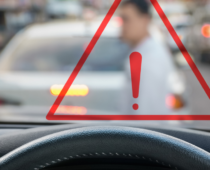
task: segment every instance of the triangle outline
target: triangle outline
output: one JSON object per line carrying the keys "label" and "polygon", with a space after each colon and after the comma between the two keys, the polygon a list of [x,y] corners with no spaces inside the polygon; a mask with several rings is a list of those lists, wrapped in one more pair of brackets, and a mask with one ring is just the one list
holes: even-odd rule
{"label": "triangle outline", "polygon": [[[70,120],[74,121],[89,120],[142,120],[140,121],[147,120],[203,120],[210,120],[210,115],[54,115],[56,111],[66,94],[69,88],[70,88],[79,72],[87,59],[89,55],[95,46],[98,40],[111,19],[122,0],[115,0],[107,14],[92,39],[81,58],[77,64],[63,88],[52,106],[49,111],[46,117],[47,120],[51,120],[58,121],[65,120],[69,121]],[[196,77],[210,100],[210,89],[208,85],[188,52],[178,35],[159,4],[157,0],[150,0],[153,6],[157,12],[167,29],[177,45],[187,62]]]}

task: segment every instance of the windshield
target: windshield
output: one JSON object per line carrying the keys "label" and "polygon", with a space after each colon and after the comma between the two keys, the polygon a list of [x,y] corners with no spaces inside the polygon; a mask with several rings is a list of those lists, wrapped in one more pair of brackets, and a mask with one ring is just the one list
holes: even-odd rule
{"label": "windshield", "polygon": [[150,1],[146,0],[137,1],[117,0],[44,0],[16,1],[8,0],[0,2],[0,8],[4,9],[0,14],[0,123],[61,123],[74,123],[102,121],[124,121],[129,122],[137,121],[142,124],[159,125],[166,124],[177,127],[210,129],[209,102],[210,93],[209,89],[210,55],[210,16],[209,12],[210,0],[195,1],[181,0],[177,1],[159,0]]}

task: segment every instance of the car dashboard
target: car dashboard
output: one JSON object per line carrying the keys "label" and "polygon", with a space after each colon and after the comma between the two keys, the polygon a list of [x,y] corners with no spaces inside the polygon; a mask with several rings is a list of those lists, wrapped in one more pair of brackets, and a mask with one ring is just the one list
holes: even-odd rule
{"label": "car dashboard", "polygon": [[[91,127],[95,127],[96,130],[98,126],[120,127],[124,126],[128,127],[158,132],[184,141],[196,146],[210,153],[210,133],[196,130],[176,128],[165,127],[149,126],[142,126],[138,124],[132,123],[134,124],[111,123],[107,124],[95,124],[71,124],[43,126],[39,126],[9,125],[1,125],[0,134],[0,158],[7,154],[20,147],[30,142],[46,136],[58,133],[64,131],[74,129],[86,128]],[[84,154],[76,155],[72,155],[73,159],[65,157],[61,159],[59,158],[49,163],[45,163],[49,166],[43,165],[32,170],[69,170],[67,169],[76,170],[94,170],[98,169],[105,170],[123,170],[127,169],[132,170],[140,169],[145,170],[155,170],[174,169],[178,169],[171,165],[146,156],[139,156],[131,154],[122,154],[107,152],[97,152],[95,153]],[[110,156],[106,158],[106,154]]]}

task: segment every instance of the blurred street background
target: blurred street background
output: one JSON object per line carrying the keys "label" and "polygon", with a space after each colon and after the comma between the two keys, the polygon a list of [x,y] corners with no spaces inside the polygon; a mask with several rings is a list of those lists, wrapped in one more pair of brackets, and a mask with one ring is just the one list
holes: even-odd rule
{"label": "blurred street background", "polygon": [[[113,2],[113,0],[0,0],[0,51],[4,50],[8,43],[17,33],[35,25],[59,22],[65,22],[72,23],[76,21],[83,22],[85,23],[93,20],[102,21]],[[190,54],[202,74],[209,85],[210,85],[210,10],[210,0],[158,0],[158,1]],[[210,101],[199,83],[180,52],[177,46],[159,17],[156,11],[152,8],[153,26],[151,29],[151,33],[160,40],[166,43],[171,53],[173,54],[174,60],[180,72],[184,74],[186,81],[186,88],[188,92],[188,99],[187,103],[190,110],[190,114],[209,114],[210,105]],[[120,27],[121,21],[116,12],[115,17],[115,25]]]}

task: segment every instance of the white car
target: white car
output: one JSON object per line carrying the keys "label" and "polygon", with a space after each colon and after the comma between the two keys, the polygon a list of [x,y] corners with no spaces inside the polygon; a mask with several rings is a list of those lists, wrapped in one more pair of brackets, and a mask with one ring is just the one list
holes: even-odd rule
{"label": "white car", "polygon": [[[95,21],[90,23],[86,23],[81,21],[74,22],[55,22],[36,25],[29,27],[17,34],[7,46],[1,54],[0,59],[0,103],[2,111],[1,113],[8,114],[12,112],[27,113],[33,113],[35,114],[42,113],[46,114],[60,92],[85,50],[92,37],[102,21]],[[126,75],[124,73],[124,63],[130,52],[129,47],[121,42],[118,37],[121,29],[117,23],[118,19],[114,17],[105,30],[80,72],[57,111],[57,114],[102,114],[120,114],[120,99],[123,89]],[[170,78],[175,85],[177,82],[183,84],[176,76]],[[176,113],[186,111],[186,104],[174,112]]]}

